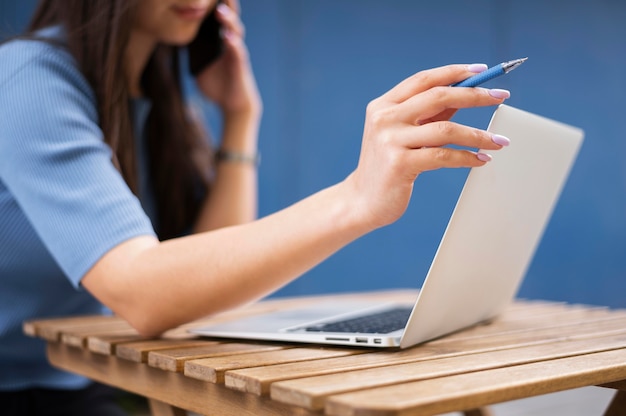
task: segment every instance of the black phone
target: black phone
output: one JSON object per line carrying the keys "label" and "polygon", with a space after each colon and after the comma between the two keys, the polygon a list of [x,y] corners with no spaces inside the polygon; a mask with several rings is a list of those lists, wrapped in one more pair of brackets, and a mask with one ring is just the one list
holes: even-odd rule
{"label": "black phone", "polygon": [[217,9],[217,5],[204,20],[199,29],[197,36],[188,46],[188,53],[189,69],[192,75],[196,76],[211,63],[219,57],[223,51],[223,41],[221,35],[221,26],[216,17]]}

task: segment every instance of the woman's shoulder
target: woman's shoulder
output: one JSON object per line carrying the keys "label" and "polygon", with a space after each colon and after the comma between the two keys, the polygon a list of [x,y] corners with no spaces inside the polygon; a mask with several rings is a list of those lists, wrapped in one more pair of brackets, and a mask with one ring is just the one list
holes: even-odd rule
{"label": "woman's shoulder", "polygon": [[60,28],[56,27],[50,27],[36,32],[32,34],[14,37],[5,42],[0,43],[0,56],[14,59],[10,61],[3,60],[3,63],[11,64],[15,60],[19,60],[28,57],[46,56],[50,55],[66,59],[70,57]]}
{"label": "woman's shoulder", "polygon": [[28,68],[39,67],[43,69],[48,68],[52,65],[57,64],[66,65],[72,68],[76,68],[74,60],[66,46],[62,30],[58,27],[50,27],[36,32],[31,35],[17,37],[0,44],[0,62],[4,62],[0,67],[0,75],[4,76],[11,75],[28,67]]}
{"label": "woman's shoulder", "polygon": [[53,27],[36,32],[32,36],[15,38],[0,45],[0,70],[0,89],[5,89],[10,85],[16,88],[31,83],[37,79],[47,79],[52,82],[59,80],[65,83],[69,83],[91,95],[90,89],[75,60],[66,46],[59,28]]}

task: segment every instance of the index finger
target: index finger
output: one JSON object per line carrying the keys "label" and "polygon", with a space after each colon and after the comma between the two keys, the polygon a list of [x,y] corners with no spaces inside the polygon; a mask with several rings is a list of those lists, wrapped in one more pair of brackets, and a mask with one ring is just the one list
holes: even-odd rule
{"label": "index finger", "polygon": [[405,79],[383,95],[384,99],[398,103],[403,102],[413,96],[437,86],[447,86],[460,81],[485,70],[487,66],[483,64],[454,64],[445,66],[421,71]]}

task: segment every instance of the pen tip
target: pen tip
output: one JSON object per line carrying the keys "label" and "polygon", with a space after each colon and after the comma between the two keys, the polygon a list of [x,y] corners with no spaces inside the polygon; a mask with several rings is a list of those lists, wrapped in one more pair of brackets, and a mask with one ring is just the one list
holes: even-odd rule
{"label": "pen tip", "polygon": [[525,58],[521,58],[509,61],[502,64],[504,72],[507,73],[516,68],[525,62],[528,58],[529,57],[523,57]]}
{"label": "pen tip", "polygon": [[528,58],[529,57],[525,57],[516,60],[512,62],[515,67],[522,65]]}

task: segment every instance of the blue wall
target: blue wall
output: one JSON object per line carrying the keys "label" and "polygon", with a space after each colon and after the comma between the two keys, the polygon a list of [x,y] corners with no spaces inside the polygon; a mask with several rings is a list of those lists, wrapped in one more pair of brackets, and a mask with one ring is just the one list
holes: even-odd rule
{"label": "blue wall", "polygon": [[[344,178],[356,165],[366,104],[415,71],[454,62],[492,64],[526,55],[530,59],[519,69],[505,77],[490,82],[489,86],[511,89],[512,97],[507,104],[582,127],[586,132],[585,143],[520,292],[519,296],[626,307],[626,141],[626,42],[626,3],[621,0],[571,1],[451,0],[438,2],[350,0],[333,1],[275,0],[241,0],[251,55],[265,104],[265,115],[261,130],[260,209],[263,216]],[[419,286],[422,282],[468,171],[429,172],[418,178],[411,207],[399,222],[360,239],[278,293],[282,295]],[[20,29],[34,2],[0,0],[1,30]],[[492,109],[462,110],[454,120],[485,129]]]}

